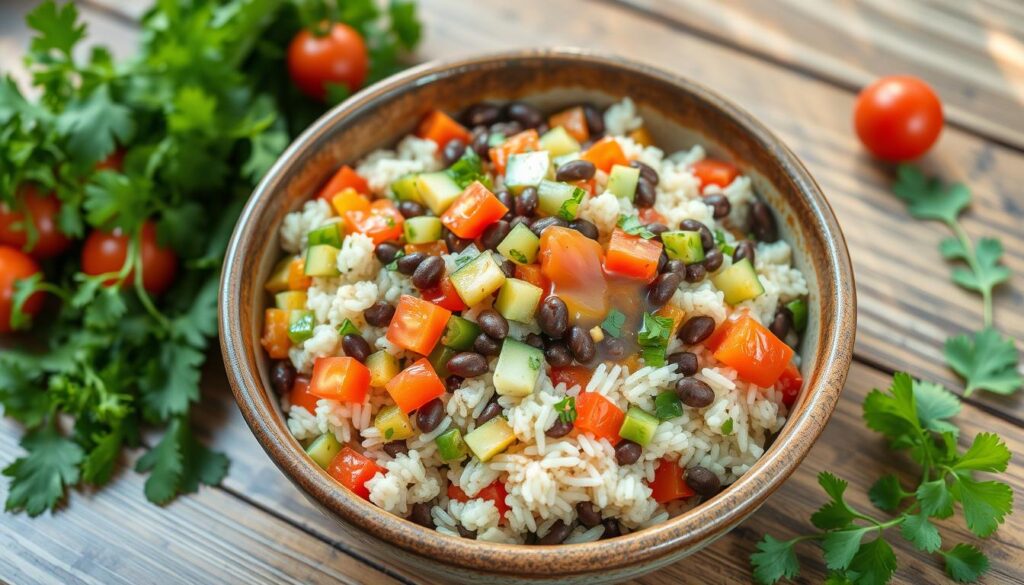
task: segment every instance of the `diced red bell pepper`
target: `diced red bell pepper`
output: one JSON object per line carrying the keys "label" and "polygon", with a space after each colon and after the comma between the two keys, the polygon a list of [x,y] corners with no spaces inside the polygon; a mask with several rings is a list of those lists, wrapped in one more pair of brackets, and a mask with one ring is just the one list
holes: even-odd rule
{"label": "diced red bell pepper", "polygon": [[521,265],[517,264],[515,267],[515,278],[526,281],[545,290],[549,287],[549,283],[544,276],[540,265],[536,264]]}
{"label": "diced red bell pepper", "polygon": [[387,473],[385,469],[372,460],[356,451],[349,446],[345,446],[337,453],[328,466],[327,471],[332,477],[354,493],[364,499],[369,499],[369,489],[364,485],[378,473]]}
{"label": "diced red bell pepper", "polygon": [[738,168],[733,164],[723,161],[712,159],[705,159],[695,162],[691,168],[692,173],[701,181],[701,187],[711,184],[717,185],[723,188],[729,185],[739,174]]}
{"label": "diced red bell pepper", "polygon": [[290,391],[289,396],[289,403],[293,406],[298,406],[303,408],[311,414],[315,414],[315,409],[320,398],[309,391],[310,379],[302,376],[296,378]]}
{"label": "diced red bell pepper", "polygon": [[465,503],[471,499],[478,499],[491,500],[497,509],[502,522],[504,522],[505,514],[510,508],[506,502],[507,492],[500,480],[497,480],[480,490],[474,498],[470,498],[462,489],[454,484],[449,483],[447,494],[450,499]]}
{"label": "diced red bell pepper", "polygon": [[421,358],[403,370],[386,384],[385,388],[400,409],[407,414],[445,393],[446,387],[434,370],[427,358]]}
{"label": "diced red bell pepper", "polygon": [[592,377],[592,370],[584,366],[566,366],[564,367],[552,367],[550,371],[550,377],[552,384],[556,386],[560,383],[566,384],[567,389],[577,385],[584,389]]}
{"label": "diced red bell pepper", "polygon": [[638,219],[645,225],[654,223],[658,223],[664,225],[668,225],[668,220],[661,214],[655,211],[653,207],[647,207],[645,208],[641,208],[638,213]]}
{"label": "diced red bell pepper", "polygon": [[289,349],[291,344],[288,336],[289,318],[288,311],[275,308],[265,309],[263,333],[261,340],[261,344],[271,359],[287,359]]}
{"label": "diced red bell pepper", "polygon": [[434,110],[422,121],[416,133],[418,137],[434,141],[438,146],[440,152],[451,140],[459,139],[468,145],[472,138],[470,132],[464,127],[442,111]]}
{"label": "diced red bell pepper", "polygon": [[346,212],[344,216],[346,225],[349,231],[360,233],[365,235],[373,240],[374,246],[386,241],[399,239],[403,233],[404,216],[398,211],[390,200],[381,199],[373,202],[368,211],[352,210]]}
{"label": "diced red bell pepper", "polygon": [[580,158],[591,162],[599,169],[608,173],[615,164],[628,166],[629,161],[618,142],[613,137],[605,137],[596,142],[586,151],[582,153]]}
{"label": "diced red bell pepper", "polygon": [[499,174],[504,174],[509,157],[513,154],[517,154],[529,151],[539,150],[539,136],[536,130],[530,129],[508,138],[505,142],[498,146],[491,148],[489,152],[491,161]]}
{"label": "diced red bell pepper", "polygon": [[573,138],[582,143],[588,140],[590,136],[585,114],[582,106],[577,106],[565,110],[549,117],[549,125],[552,129],[558,126],[562,126]]}
{"label": "diced red bell pepper", "polygon": [[462,300],[450,279],[445,275],[438,287],[428,289],[421,291],[422,298],[452,312],[465,310],[469,307]]}
{"label": "diced red bell pepper", "polygon": [[320,357],[314,362],[313,371],[309,389],[310,393],[321,398],[335,400],[341,402],[362,403],[370,386],[370,373],[367,367],[352,357]]}
{"label": "diced red bell pepper", "polygon": [[657,276],[658,264],[662,250],[662,244],[652,239],[648,240],[641,237],[628,234],[617,228],[612,234],[605,257],[604,266],[606,272],[640,280],[650,282]]}
{"label": "diced red bell pepper", "polygon": [[451,311],[426,300],[408,295],[402,295],[387,331],[386,336],[389,341],[405,349],[424,355],[429,355],[440,338],[451,315]]}
{"label": "diced red bell pepper", "polygon": [[685,481],[682,470],[676,461],[661,459],[656,467],[654,480],[648,485],[652,490],[652,498],[660,504],[679,499],[691,497],[696,494]]}
{"label": "diced red bell pepper", "polygon": [[581,392],[576,399],[577,418],[575,422],[575,428],[582,432],[587,432],[599,439],[604,438],[614,445],[619,441],[619,431],[625,418],[625,413],[609,400],[597,392]]}
{"label": "diced red bell pepper", "polygon": [[508,208],[489,190],[480,181],[473,181],[441,216],[442,223],[453,233],[463,239],[474,239],[481,235],[486,228],[503,217],[508,212]]}
{"label": "diced red bell pepper", "polygon": [[370,194],[370,189],[367,181],[348,165],[343,165],[330,179],[319,192],[319,198],[324,199],[329,202],[337,195],[346,189],[350,188],[361,194]]}
{"label": "diced red bell pepper", "polygon": [[312,283],[312,277],[306,276],[304,267],[306,262],[301,258],[295,258],[289,263],[288,270],[288,289],[294,291],[303,291],[308,289]]}
{"label": "diced red bell pepper", "polygon": [[788,407],[792,407],[798,397],[803,384],[803,378],[798,368],[791,361],[783,371],[776,383],[776,387],[782,394],[783,403]]}
{"label": "diced red bell pepper", "polygon": [[404,253],[407,255],[415,253],[423,253],[430,256],[441,256],[449,252],[446,242],[442,240],[434,240],[436,241],[419,244],[405,244],[404,249]]}
{"label": "diced red bell pepper", "polygon": [[714,352],[714,357],[720,362],[736,370],[739,378],[764,388],[774,385],[792,359],[795,351],[747,313],[731,324],[721,343]]}

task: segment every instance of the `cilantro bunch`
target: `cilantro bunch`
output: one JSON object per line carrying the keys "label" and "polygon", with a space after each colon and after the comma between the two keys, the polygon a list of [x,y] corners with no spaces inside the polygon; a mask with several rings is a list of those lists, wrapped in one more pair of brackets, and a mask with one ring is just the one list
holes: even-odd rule
{"label": "cilantro bunch", "polygon": [[817,541],[830,574],[828,583],[868,585],[887,584],[897,569],[897,559],[888,539],[898,530],[899,535],[921,551],[938,554],[944,561],[946,573],[957,582],[974,581],[989,568],[988,558],[975,546],[964,542],[945,547],[934,521],[953,517],[958,507],[969,530],[981,538],[991,535],[1012,511],[1013,492],[1007,483],[976,478],[976,474],[1004,472],[1012,455],[1001,439],[993,433],[980,433],[965,452],[958,447],[959,429],[949,420],[961,410],[960,398],[940,386],[911,379],[908,374],[897,373],[888,391],[874,390],[864,399],[863,416],[868,427],[884,435],[893,450],[905,451],[921,468],[917,484],[908,487],[895,475],[882,476],[870,489],[869,496],[874,506],[887,515],[882,517],[854,508],[845,501],[846,482],[825,471],[817,479],[830,500],[810,517],[817,531],[782,542],[766,534],[751,557],[755,579],[761,583],[774,583],[782,578],[795,578],[800,570],[794,548],[803,541]]}

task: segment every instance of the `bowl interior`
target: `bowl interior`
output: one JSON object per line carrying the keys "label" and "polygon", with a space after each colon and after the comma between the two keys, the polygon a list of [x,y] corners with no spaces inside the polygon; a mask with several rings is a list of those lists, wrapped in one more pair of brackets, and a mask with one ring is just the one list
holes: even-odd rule
{"label": "bowl interior", "polygon": [[[425,65],[369,88],[325,115],[301,136],[269,172],[242,213],[228,252],[222,286],[221,313],[222,344],[232,386],[248,423],[273,460],[321,505],[367,533],[396,545],[399,553],[438,558],[465,570],[516,575],[582,574],[663,563],[724,533],[754,510],[799,465],[831,414],[848,370],[854,335],[854,298],[852,272],[841,232],[822,194],[793,154],[748,114],[696,84],[641,65],[574,51],[538,51],[483,57],[446,65]],[[697,144],[739,165],[776,213],[783,236],[793,247],[795,264],[805,274],[810,292],[810,322],[800,348],[806,385],[784,428],[754,468],[715,498],[663,524],[615,540],[553,547],[517,547],[451,538],[395,517],[348,493],[308,459],[288,431],[269,382],[268,363],[259,343],[264,305],[269,301],[262,287],[280,253],[277,233],[285,215],[301,206],[339,164],[352,163],[374,149],[391,146],[433,108],[454,112],[482,100],[524,99],[548,111],[585,100],[604,106],[627,96],[635,101],[656,144],[668,153]]]}

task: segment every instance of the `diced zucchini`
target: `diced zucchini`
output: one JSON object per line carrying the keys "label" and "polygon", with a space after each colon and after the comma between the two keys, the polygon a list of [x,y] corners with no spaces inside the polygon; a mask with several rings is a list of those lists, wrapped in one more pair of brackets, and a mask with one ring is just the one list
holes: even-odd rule
{"label": "diced zucchini", "polygon": [[441,220],[437,217],[429,216],[421,216],[406,219],[404,223],[404,235],[407,243],[412,244],[419,244],[432,242],[441,238],[442,228]]}
{"label": "diced zucchini", "polygon": [[461,460],[465,458],[468,453],[468,448],[459,428],[453,427],[435,438],[435,443],[442,460],[448,462]]}
{"label": "diced zucchini", "polygon": [[725,301],[732,306],[747,300],[755,298],[765,291],[754,268],[747,257],[712,276],[712,281],[715,286],[724,293]]}
{"label": "diced zucchini", "polygon": [[380,350],[368,356],[365,363],[370,373],[370,385],[374,387],[383,387],[392,379],[400,373],[400,363],[397,357],[383,350]]}
{"label": "diced zucchini", "polygon": [[417,174],[408,174],[394,181],[391,185],[391,189],[397,199],[404,201],[405,200],[413,201],[419,203],[423,202],[417,187]]}
{"label": "diced zucchini", "polygon": [[361,335],[361,331],[355,325],[351,320],[346,318],[338,328],[338,333],[340,337],[342,337],[348,334]]}
{"label": "diced zucchini", "polygon": [[302,291],[286,291],[275,294],[275,304],[277,308],[289,311],[294,310],[300,310],[305,308],[307,300],[307,293]]}
{"label": "diced zucchini", "polygon": [[544,180],[538,185],[539,210],[546,215],[557,216],[568,221],[576,219],[579,205],[582,201],[586,192],[582,189],[566,183]]}
{"label": "diced zucchini", "polygon": [[808,309],[807,302],[802,299],[796,299],[786,304],[786,306],[791,312],[793,319],[793,328],[799,333],[803,333],[807,327],[808,319]]}
{"label": "diced zucchini", "polygon": [[442,171],[428,173],[422,173],[416,177],[416,187],[421,201],[429,207],[439,217],[463,191],[449,175]]}
{"label": "diced zucchini", "polygon": [[312,337],[315,324],[315,316],[313,312],[308,310],[293,310],[289,312],[289,322],[288,335],[290,340],[295,344],[299,344]]}
{"label": "diced zucchini", "polygon": [[508,448],[515,440],[515,435],[511,427],[504,417],[497,416],[466,435],[464,439],[466,444],[472,452],[481,462],[485,462]]}
{"label": "diced zucchini", "polygon": [[337,267],[337,258],[340,248],[325,244],[313,246],[307,249],[306,256],[305,267],[304,271],[307,276],[328,277],[338,276],[340,273]]}
{"label": "diced zucchini", "polygon": [[407,439],[413,435],[414,431],[412,424],[407,414],[395,405],[388,405],[379,410],[374,421],[374,426],[377,428],[385,442]]}
{"label": "diced zucchini", "polygon": [[543,294],[543,289],[521,279],[508,278],[500,290],[494,306],[497,311],[507,319],[522,322],[529,322],[532,318]]}
{"label": "diced zucchini", "polygon": [[332,433],[326,433],[316,438],[306,449],[306,453],[321,467],[326,469],[333,459],[341,449],[341,445]]}
{"label": "diced zucchini", "polygon": [[524,265],[533,263],[536,258],[539,247],[539,238],[527,227],[522,223],[518,223],[501,242],[498,246],[497,251],[507,258],[518,264]]}
{"label": "diced zucchini", "polygon": [[648,445],[653,438],[656,430],[659,424],[658,418],[643,410],[635,406],[631,406],[628,410],[619,432],[620,437],[634,442],[642,446]]}
{"label": "diced zucchini", "polygon": [[336,222],[332,222],[310,231],[307,237],[308,247],[320,245],[328,245],[336,248],[340,248],[342,244],[342,234],[340,230],[340,224]]}
{"label": "diced zucchini", "polygon": [[540,148],[549,152],[552,157],[557,157],[572,153],[578,152],[582,149],[580,143],[574,138],[561,126],[553,128],[540,137],[539,142]]}
{"label": "diced zucchini", "polygon": [[460,297],[466,305],[472,306],[480,302],[502,286],[506,279],[505,274],[488,251],[480,254],[453,273],[450,277],[452,283]]}
{"label": "diced zucchini", "polygon": [[493,377],[493,383],[498,394],[513,396],[525,396],[531,394],[543,369],[544,355],[542,351],[529,345],[506,337],[501,350]]}
{"label": "diced zucchini", "polygon": [[616,197],[628,199],[632,201],[634,199],[639,177],[639,169],[620,165],[613,165],[607,183],[607,191],[612,192]]}
{"label": "diced zucchini", "polygon": [[473,346],[474,341],[480,332],[479,326],[475,323],[457,315],[452,315],[448,320],[445,331],[441,339],[441,343],[445,346],[459,351],[463,351],[469,349]]}
{"label": "diced zucchini", "polygon": [[289,256],[284,258],[278,262],[272,272],[271,277],[265,282],[265,290],[271,293],[276,293],[289,290],[289,278],[290,266],[294,258]]}
{"label": "diced zucchini", "polygon": [[531,186],[535,187],[539,185],[541,181],[547,178],[551,169],[549,152],[545,151],[536,151],[514,154],[509,157],[506,168],[505,185],[511,192],[517,194],[527,187]]}
{"label": "diced zucchini", "polygon": [[700,233],[695,231],[670,231],[662,234],[662,241],[664,245],[666,253],[670,259],[680,260],[686,264],[692,264],[704,260],[704,252],[701,240]]}
{"label": "diced zucchini", "polygon": [[438,377],[443,380],[450,375],[447,365],[448,361],[458,353],[458,350],[453,349],[442,344],[436,344],[430,355],[428,356],[428,360]]}
{"label": "diced zucchini", "polygon": [[674,390],[668,390],[658,394],[655,399],[655,414],[659,420],[669,420],[683,415],[683,406],[680,399]]}

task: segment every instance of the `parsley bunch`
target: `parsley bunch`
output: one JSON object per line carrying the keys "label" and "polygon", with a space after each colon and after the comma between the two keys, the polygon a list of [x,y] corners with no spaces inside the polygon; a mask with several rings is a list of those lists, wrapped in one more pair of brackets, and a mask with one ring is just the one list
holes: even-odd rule
{"label": "parsley bunch", "polygon": [[854,508],[843,499],[848,483],[827,472],[819,473],[818,482],[831,499],[811,516],[811,522],[819,531],[782,542],[766,534],[751,557],[756,581],[771,584],[782,578],[794,578],[800,570],[794,547],[802,541],[816,541],[822,549],[831,584],[879,585],[889,582],[897,567],[897,558],[887,538],[889,529],[898,529],[900,536],[922,551],[942,556],[948,576],[958,582],[974,581],[988,569],[988,559],[977,547],[963,542],[943,549],[942,539],[933,519],[951,518],[960,507],[968,530],[983,538],[992,534],[1011,512],[1013,496],[1010,486],[1000,481],[976,479],[975,473],[1005,471],[1012,455],[1001,439],[993,433],[979,433],[965,452],[958,448],[959,429],[949,420],[961,410],[960,398],[940,386],[911,379],[908,374],[897,373],[888,392],[875,389],[864,399],[863,416],[868,427],[884,435],[893,450],[905,450],[921,468],[918,483],[909,489],[894,474],[881,477],[868,493],[875,507],[888,514],[884,519]]}

